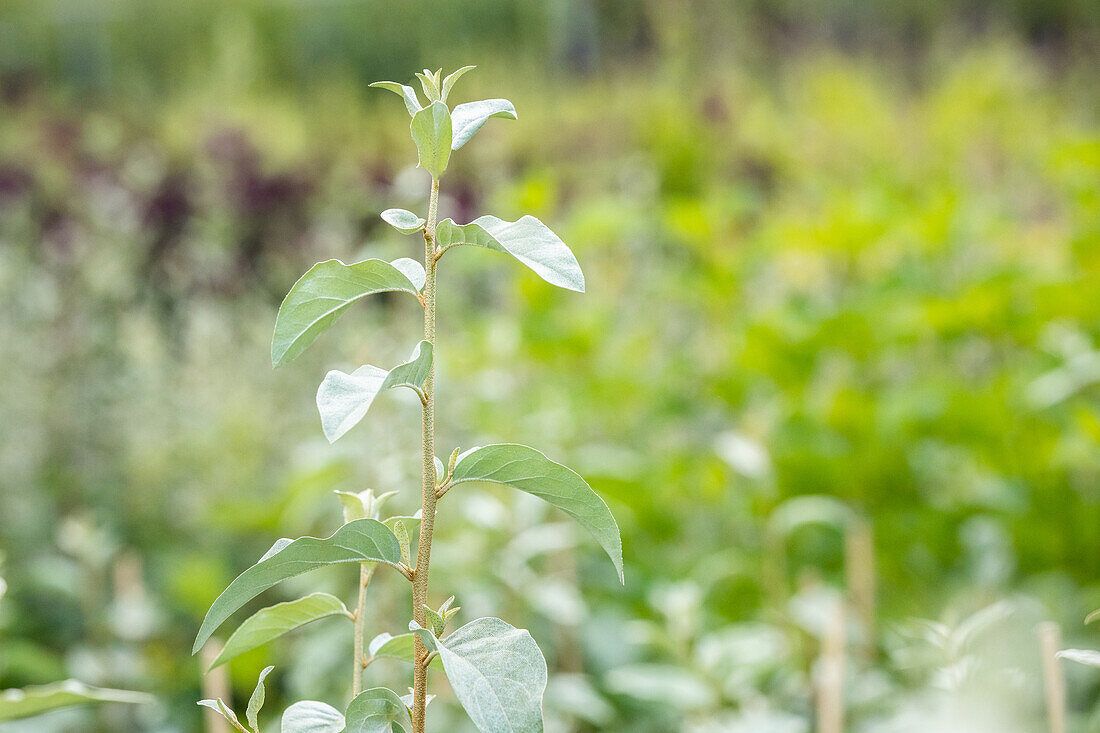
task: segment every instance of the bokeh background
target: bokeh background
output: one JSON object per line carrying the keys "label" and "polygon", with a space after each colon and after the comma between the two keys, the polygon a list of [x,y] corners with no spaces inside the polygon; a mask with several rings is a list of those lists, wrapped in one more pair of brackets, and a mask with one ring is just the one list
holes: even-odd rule
{"label": "bokeh background", "polygon": [[[417,256],[417,243],[386,228],[377,213],[393,205],[423,211],[426,193],[400,100],[368,82],[411,79],[416,69],[478,65],[456,88],[455,101],[507,96],[519,110],[518,122],[492,120],[454,159],[443,184],[442,213],[463,222],[483,213],[540,216],[572,246],[588,276],[585,296],[554,290],[512,260],[487,251],[458,251],[443,261],[437,390],[440,453],[490,442],[526,442],[579,471],[607,500],[623,528],[627,585],[621,588],[600,549],[562,515],[523,495],[467,488],[445,500],[433,563],[434,603],[456,592],[463,620],[495,613],[531,630],[549,658],[548,731],[807,733],[816,729],[828,628],[843,628],[845,730],[864,733],[1048,731],[1036,624],[1056,621],[1068,646],[1098,647],[1100,635],[1082,621],[1100,602],[1100,14],[1094,0],[753,0],[604,0],[401,2],[394,0],[6,0],[0,7],[0,539],[8,591],[0,604],[0,689],[68,678],[154,692],[155,705],[63,711],[5,731],[200,731],[201,670],[189,647],[209,602],[279,536],[328,535],[342,520],[331,490],[400,490],[390,507],[410,512],[418,503],[419,409],[402,395],[381,397],[363,423],[333,447],[322,438],[312,398],[325,369],[398,363],[418,339],[420,311],[400,298],[376,297],[349,313],[297,362],[273,372],[268,347],[277,304],[298,275],[318,259]],[[238,710],[267,663],[270,729],[283,706],[306,697],[342,704],[349,692],[350,626],[327,619],[230,664]],[[1100,731],[1100,670],[1066,664],[1070,731]],[[405,582],[380,574],[370,593],[368,634],[404,629],[408,616]],[[324,588],[353,601],[355,570],[347,567],[301,577],[264,594],[268,603]],[[441,675],[429,728],[468,730]],[[368,669],[368,682],[405,690],[410,669],[384,660]]]}

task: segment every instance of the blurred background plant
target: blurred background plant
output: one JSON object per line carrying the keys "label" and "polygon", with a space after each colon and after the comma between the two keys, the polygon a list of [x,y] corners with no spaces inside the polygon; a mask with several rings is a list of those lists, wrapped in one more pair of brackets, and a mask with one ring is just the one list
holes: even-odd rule
{"label": "blurred background plant", "polygon": [[[455,258],[440,307],[463,331],[442,332],[437,391],[452,418],[438,426],[442,445],[531,442],[584,474],[620,519],[628,571],[625,591],[591,544],[538,502],[488,489],[468,493],[463,517],[442,521],[434,564],[464,592],[460,622],[497,610],[534,633],[551,664],[548,730],[809,732],[832,724],[822,706],[839,699],[845,731],[1049,731],[1037,623],[1059,623],[1067,646],[1097,648],[1081,619],[1100,602],[1100,21],[1092,0],[969,2],[484,1],[417,6],[391,0],[325,1],[8,0],[0,9],[0,532],[8,589],[0,608],[0,689],[67,679],[157,693],[157,704],[65,711],[18,725],[12,731],[200,731],[201,668],[186,652],[206,607],[234,575],[260,557],[274,535],[321,533],[340,517],[330,490],[398,490],[396,509],[416,506],[418,419],[392,399],[340,446],[321,437],[311,395],[325,368],[401,361],[420,316],[394,299],[363,306],[293,369],[270,370],[269,337],[278,301],[298,273],[317,259],[408,256],[407,243],[376,217],[383,207],[416,205],[426,174],[411,167],[400,106],[381,102],[364,85],[414,68],[479,64],[459,102],[496,92],[513,100],[524,124],[484,129],[448,177],[441,216],[533,214],[552,224],[578,255],[589,281],[589,294],[573,299],[542,288],[533,275],[482,267],[476,252]],[[269,663],[268,712],[305,697],[337,699],[352,640],[346,629],[322,620],[313,632],[248,653],[231,664],[236,699],[244,701]],[[1100,678],[1087,666],[1065,665],[1069,731],[1100,731]],[[369,607],[391,619],[405,608],[400,591],[379,582]],[[436,731],[467,726],[446,693],[432,705]],[[268,604],[304,590],[292,581],[264,596]],[[366,680],[405,673],[380,659]],[[324,364],[320,354],[346,354],[347,365]],[[327,591],[348,586],[338,568]]]}

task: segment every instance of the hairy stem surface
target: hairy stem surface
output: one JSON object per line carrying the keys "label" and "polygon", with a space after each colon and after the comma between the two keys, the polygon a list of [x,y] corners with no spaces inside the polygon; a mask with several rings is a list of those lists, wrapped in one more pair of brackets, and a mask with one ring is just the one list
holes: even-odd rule
{"label": "hairy stem surface", "polygon": [[353,697],[357,696],[362,690],[362,674],[366,664],[364,643],[366,595],[375,567],[373,563],[361,563],[358,599],[355,613],[354,632],[353,685],[352,684]]}
{"label": "hairy stem surface", "polygon": [[[434,440],[434,358],[422,388],[424,394],[422,428],[423,465],[422,470],[422,516],[412,594],[414,620],[423,627],[428,626],[424,606],[427,602],[430,556],[437,499]],[[437,259],[436,230],[439,186],[437,179],[433,178],[427,220],[424,231],[426,279],[422,294],[425,314],[424,323],[424,339],[435,346],[436,326],[436,273]],[[427,670],[426,649],[417,635],[414,648],[414,681],[412,717],[414,733],[425,733],[425,719]]]}

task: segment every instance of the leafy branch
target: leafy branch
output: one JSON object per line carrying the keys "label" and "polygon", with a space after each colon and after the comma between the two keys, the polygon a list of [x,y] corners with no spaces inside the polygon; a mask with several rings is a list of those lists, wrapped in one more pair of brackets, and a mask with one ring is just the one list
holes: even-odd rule
{"label": "leafy branch", "polygon": [[[474,725],[486,733],[542,731],[542,699],[547,681],[546,661],[531,635],[496,618],[477,618],[447,635],[449,621],[458,611],[453,596],[435,610],[428,604],[430,563],[437,503],[454,488],[469,482],[498,483],[534,495],[563,510],[594,536],[623,580],[622,546],[618,527],[607,505],[580,476],[534,449],[511,443],[453,452],[446,466],[436,457],[434,379],[437,281],[440,261],[447,252],[467,245],[509,254],[552,285],[584,293],[585,280],[575,255],[545,224],[530,215],[511,222],[487,214],[467,224],[438,219],[440,183],[453,152],[461,148],[490,118],[518,119],[513,104],[500,98],[447,106],[456,81],[473,68],[468,65],[443,78],[441,70],[418,73],[426,104],[411,86],[390,81],[372,84],[400,95],[410,115],[410,134],[418,151],[418,165],[431,175],[426,217],[403,209],[388,209],[380,216],[398,232],[424,238],[423,263],[405,257],[391,262],[371,258],[351,265],[332,259],[313,266],[293,285],[278,311],[272,344],[272,364],[278,368],[300,355],[350,307],[372,293],[406,292],[416,297],[424,313],[423,334],[408,360],[389,369],[365,364],[349,374],[330,370],[319,386],[316,399],[323,432],[331,443],[341,438],[363,419],[383,391],[403,386],[418,395],[422,410],[422,477],[420,510],[414,517],[381,517],[380,508],[387,494],[337,492],[345,511],[345,524],[328,538],[282,539],[230,584],[212,605],[197,634],[195,652],[238,610],[278,582],[329,564],[355,563],[361,570],[354,612],[338,599],[322,592],[262,609],[243,622],[214,661],[214,666],[323,617],[347,617],[354,624],[353,698],[343,712],[323,702],[299,701],[285,710],[281,720],[283,733],[424,731],[427,705],[427,671],[440,665]],[[366,643],[366,595],[376,567],[389,567],[411,582],[412,611],[407,634],[381,633]],[[362,671],[377,658],[403,658],[413,664],[412,695],[402,696],[384,687],[362,691]],[[245,718],[253,733],[269,667],[262,674]],[[239,730],[249,732],[221,699],[199,703],[215,710]],[[411,557],[410,529],[419,532],[414,564]]]}

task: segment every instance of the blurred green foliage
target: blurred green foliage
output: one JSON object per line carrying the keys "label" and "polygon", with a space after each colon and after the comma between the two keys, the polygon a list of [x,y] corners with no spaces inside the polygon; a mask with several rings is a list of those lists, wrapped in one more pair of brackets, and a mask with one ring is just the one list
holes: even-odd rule
{"label": "blurred green foliage", "polygon": [[[1011,724],[1035,731],[1041,714],[1036,662],[1028,644],[999,658],[1005,639],[1034,638],[1029,622],[1047,617],[1063,624],[1068,638],[1095,648],[1079,621],[1100,602],[1100,98],[1095,76],[1098,24],[1094,3],[449,2],[440,8],[393,2],[8,2],[0,12],[0,688],[75,678],[154,691],[160,702],[145,709],[62,714],[27,730],[197,730],[200,668],[186,653],[206,605],[277,537],[331,532],[341,516],[330,490],[398,489],[401,510],[416,505],[417,412],[394,397],[334,447],[320,436],[312,396],[325,367],[398,362],[417,340],[419,313],[385,296],[348,316],[297,363],[274,372],[269,367],[270,331],[280,297],[312,261],[416,255],[376,217],[388,205],[413,207],[424,197],[403,109],[367,80],[409,77],[413,68],[480,64],[463,82],[463,100],[499,93],[517,103],[519,122],[487,128],[454,160],[440,213],[460,220],[531,212],[551,225],[577,253],[590,285],[584,297],[543,288],[531,274],[488,252],[463,252],[444,263],[439,344],[440,449],[514,440],[534,445],[579,470],[621,520],[628,586],[623,591],[597,548],[536,502],[487,489],[456,496],[433,559],[468,618],[499,610],[538,637],[557,676],[547,697],[554,730],[809,730],[817,627],[827,590],[845,585],[843,540],[828,504],[802,504],[788,537],[770,540],[769,519],[795,496],[824,495],[873,523],[879,626],[877,662],[853,662],[851,696],[857,730],[907,730],[904,711],[925,711],[924,729],[952,709],[934,697],[961,653],[936,641],[910,643],[906,623],[914,616],[1000,629],[967,653],[1021,673],[1018,681],[963,675]],[[305,697],[346,696],[344,665],[351,636],[334,623],[245,655],[230,665],[243,700],[266,664],[275,664],[268,710]],[[1097,680],[1070,673],[1074,730],[1097,730]],[[403,589],[381,583],[370,602],[380,618],[400,616]],[[1013,614],[986,614],[984,626],[959,622],[1001,598],[1013,598]],[[444,699],[432,707],[439,730],[460,730]],[[351,570],[326,576],[325,590],[348,596]],[[267,594],[268,601],[294,597],[296,582]]]}

